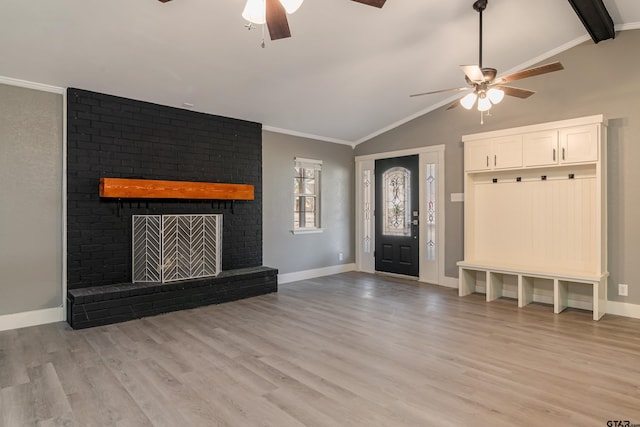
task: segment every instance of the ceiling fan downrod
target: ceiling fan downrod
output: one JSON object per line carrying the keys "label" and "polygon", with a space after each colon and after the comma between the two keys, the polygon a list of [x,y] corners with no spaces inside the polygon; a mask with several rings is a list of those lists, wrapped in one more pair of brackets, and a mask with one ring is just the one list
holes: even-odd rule
{"label": "ceiling fan downrod", "polygon": [[489,0],[478,0],[474,2],[473,7],[479,14],[479,63],[478,65],[481,70],[482,68],[483,36],[483,12],[486,8]]}

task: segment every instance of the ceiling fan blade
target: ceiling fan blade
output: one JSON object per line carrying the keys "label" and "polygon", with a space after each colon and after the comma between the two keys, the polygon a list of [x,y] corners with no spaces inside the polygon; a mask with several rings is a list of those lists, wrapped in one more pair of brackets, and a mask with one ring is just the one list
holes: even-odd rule
{"label": "ceiling fan blade", "polygon": [[483,73],[479,66],[475,65],[461,65],[460,67],[464,73],[471,82],[484,82],[485,78]]}
{"label": "ceiling fan blade", "polygon": [[555,62],[532,68],[527,69],[501,77],[495,80],[495,84],[502,84],[507,83],[526,78],[557,71],[564,69],[563,65],[559,62]]}
{"label": "ceiling fan blade", "polygon": [[378,8],[382,8],[386,1],[387,0],[352,0],[366,5],[373,6]]}
{"label": "ceiling fan blade", "polygon": [[285,9],[279,0],[266,0],[266,20],[271,40],[276,40],[291,37],[291,33],[289,27]]}
{"label": "ceiling fan blade", "polygon": [[493,87],[504,91],[505,94],[511,96],[520,98],[525,99],[536,93],[530,90],[519,88],[507,86],[498,85]]}
{"label": "ceiling fan blade", "polygon": [[160,2],[165,3],[169,1],[172,1],[170,0],[159,0]]}
{"label": "ceiling fan blade", "polygon": [[456,91],[461,91],[466,90],[471,88],[469,87],[461,87],[457,88],[452,88],[439,90],[421,93],[414,94],[410,95],[410,97],[414,97],[426,95],[441,93],[445,92]]}

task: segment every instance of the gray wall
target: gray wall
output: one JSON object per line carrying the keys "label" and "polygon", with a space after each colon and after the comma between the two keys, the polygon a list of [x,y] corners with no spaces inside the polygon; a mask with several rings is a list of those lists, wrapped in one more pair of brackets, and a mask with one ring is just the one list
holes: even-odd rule
{"label": "gray wall", "polygon": [[[640,304],[640,236],[639,214],[640,204],[640,192],[637,187],[640,177],[640,57],[636,54],[640,45],[640,30],[618,32],[616,39],[594,44],[589,41],[543,62],[561,61],[565,67],[564,71],[521,81],[513,85],[538,91],[535,95],[526,100],[508,98],[492,109],[492,117],[487,118],[484,125],[479,125],[479,114],[459,108],[448,111],[439,109],[357,146],[355,150],[356,156],[435,144],[446,144],[446,248],[445,267],[447,276],[457,277],[456,262],[463,258],[463,204],[449,202],[449,193],[463,191],[463,148],[461,142],[461,135],[591,115],[602,114],[609,120],[608,137],[608,162],[609,272],[609,300]],[[629,283],[629,297],[617,297],[617,283]]]}
{"label": "gray wall", "polygon": [[61,306],[62,296],[62,146],[62,95],[0,84],[0,315],[57,307]]}
{"label": "gray wall", "polygon": [[[354,243],[354,219],[355,215],[354,202],[354,158],[353,149],[349,146],[263,131],[263,261],[264,265],[279,269],[279,273],[289,273],[355,262]],[[322,233],[293,235],[293,165],[294,157],[301,157],[323,160],[321,178],[321,219]],[[339,262],[338,253],[343,252],[344,258]]]}

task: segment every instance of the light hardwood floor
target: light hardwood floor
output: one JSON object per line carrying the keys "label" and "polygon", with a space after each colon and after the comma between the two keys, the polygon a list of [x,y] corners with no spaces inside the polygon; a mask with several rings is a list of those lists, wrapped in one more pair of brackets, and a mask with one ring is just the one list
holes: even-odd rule
{"label": "light hardwood floor", "polygon": [[458,298],[455,290],[367,274],[349,273],[282,285],[277,294],[74,332],[64,323],[0,332],[0,426],[279,426],[606,426],[608,420],[626,420],[640,424],[640,320],[607,315],[599,322],[592,321],[590,312],[571,310],[555,316],[550,306],[534,304],[518,310],[515,300],[500,300],[487,304],[481,294]]}

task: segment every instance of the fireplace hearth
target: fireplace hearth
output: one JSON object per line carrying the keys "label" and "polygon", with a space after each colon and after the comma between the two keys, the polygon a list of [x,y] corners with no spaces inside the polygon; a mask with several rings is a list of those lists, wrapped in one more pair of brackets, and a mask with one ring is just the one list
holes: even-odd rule
{"label": "fireplace hearth", "polygon": [[79,329],[121,322],[164,313],[232,301],[277,292],[277,269],[265,267],[255,267],[221,272],[218,276],[170,283],[125,283],[107,286],[100,286],[69,290],[67,297],[67,320],[73,329]]}

